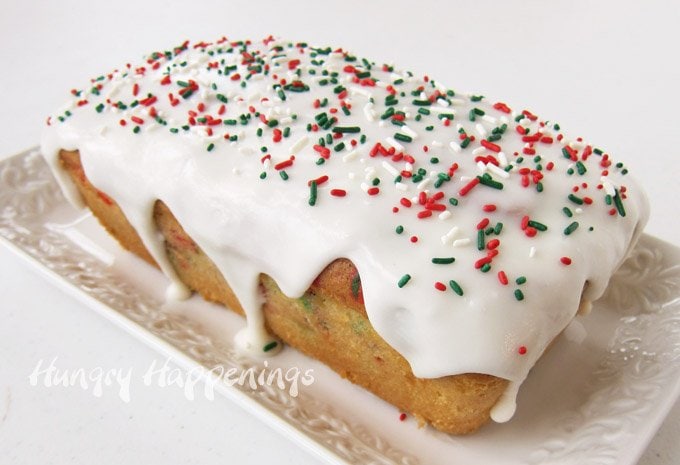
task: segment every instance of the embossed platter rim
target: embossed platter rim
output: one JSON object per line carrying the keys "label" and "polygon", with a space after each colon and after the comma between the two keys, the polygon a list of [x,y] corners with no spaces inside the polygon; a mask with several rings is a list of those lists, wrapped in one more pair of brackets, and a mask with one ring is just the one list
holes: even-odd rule
{"label": "embossed platter rim", "polygon": [[[472,438],[449,437],[428,429],[416,429],[414,422],[398,423],[396,410],[293,351],[286,350],[280,362],[314,366],[320,381],[296,398],[276,388],[253,391],[236,385],[216,384],[217,390],[312,451],[335,463],[473,463],[634,464],[680,392],[680,250],[646,235],[635,252],[613,280],[607,294],[591,315],[572,325],[538,364],[520,394],[518,416],[508,425],[490,425]],[[245,360],[231,349],[231,337],[223,337],[207,332],[204,317],[216,318],[223,329],[240,325],[239,320],[195,299],[180,309],[164,308],[161,295],[163,277],[110,244],[91,218],[84,220],[66,205],[44,162],[31,150],[0,162],[0,239],[62,287],[189,370],[197,365],[247,368],[257,362]],[[152,283],[136,283],[127,278],[138,266]],[[567,378],[564,371],[565,362],[570,367]],[[369,409],[373,415],[359,415]]]}

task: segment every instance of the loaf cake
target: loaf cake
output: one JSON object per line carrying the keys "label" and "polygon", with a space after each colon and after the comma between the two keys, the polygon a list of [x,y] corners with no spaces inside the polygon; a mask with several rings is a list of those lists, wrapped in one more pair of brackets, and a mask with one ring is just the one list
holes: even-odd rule
{"label": "loaf cake", "polygon": [[526,109],[480,95],[458,92],[434,79],[361,58],[341,49],[267,38],[261,41],[187,42],[90,80],[83,88],[72,90],[68,105],[47,119],[41,148],[67,198],[75,205],[89,207],[105,228],[126,248],[162,270],[169,280],[168,298],[184,298],[194,291],[245,316],[246,324],[235,341],[242,349],[269,356],[284,342],[327,364],[341,375],[441,431],[459,434],[474,432],[490,418],[502,423],[513,416],[518,388],[547,347],[578,313],[603,294],[609,279],[637,241],[647,217],[647,200],[623,164],[583,138],[568,136],[555,121],[542,119]]}

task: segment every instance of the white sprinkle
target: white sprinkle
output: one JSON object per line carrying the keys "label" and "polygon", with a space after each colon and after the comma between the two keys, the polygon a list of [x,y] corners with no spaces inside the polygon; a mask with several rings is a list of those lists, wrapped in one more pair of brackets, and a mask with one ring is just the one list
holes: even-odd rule
{"label": "white sprinkle", "polygon": [[373,103],[369,102],[363,107],[363,109],[364,113],[368,121],[371,122],[375,121],[376,115],[377,115],[375,111],[373,109]]}
{"label": "white sprinkle", "polygon": [[459,247],[468,245],[472,241],[468,238],[464,238],[456,240],[455,240],[452,245],[454,247]]}
{"label": "white sprinkle", "polygon": [[353,172],[348,172],[348,177],[350,180],[354,180],[356,176],[357,175]]}
{"label": "white sprinkle", "polygon": [[438,216],[438,218],[441,220],[445,220],[451,217],[452,215],[453,214],[449,211],[448,210],[441,212]]}
{"label": "white sprinkle", "polygon": [[301,150],[308,144],[309,140],[308,136],[304,135],[298,139],[290,148],[289,151],[294,154],[298,153]]}
{"label": "white sprinkle", "polygon": [[613,196],[616,195],[615,186],[615,185],[608,177],[602,176],[601,179],[604,189],[606,194]]}
{"label": "white sprinkle", "polygon": [[437,103],[440,105],[444,107],[449,107],[450,105],[450,103],[445,99],[440,97],[440,98],[437,99]]}
{"label": "white sprinkle", "polygon": [[358,150],[352,150],[352,151],[344,155],[342,159],[344,163],[345,162],[348,162],[354,160],[358,155]]}
{"label": "white sprinkle", "polygon": [[481,137],[486,137],[488,133],[487,132],[483,125],[480,123],[476,123],[475,127],[476,131],[480,134]]}
{"label": "white sprinkle", "polygon": [[487,114],[486,114],[482,116],[482,120],[494,125],[496,125],[498,121],[496,118],[491,116]]}
{"label": "white sprinkle", "polygon": [[505,153],[501,151],[501,152],[498,153],[498,159],[501,166],[502,167],[504,168],[508,166],[508,161],[507,157]]}
{"label": "white sprinkle", "polygon": [[484,148],[486,147],[480,146],[472,151],[472,155],[476,156],[477,155],[481,155],[479,154],[483,153],[489,149]]}
{"label": "white sprinkle", "polygon": [[576,207],[578,208],[575,208],[574,212],[577,214],[581,214],[583,213],[583,209],[580,207]]}
{"label": "white sprinkle", "polygon": [[480,161],[477,162],[477,166],[481,173],[485,173],[487,169],[487,164],[480,160]]}
{"label": "white sprinkle", "polygon": [[441,238],[442,243],[445,245],[452,242],[452,241],[457,234],[459,229],[457,226],[454,226],[444,235]]}
{"label": "white sprinkle", "polygon": [[362,182],[360,186],[363,191],[366,192],[367,192],[370,187],[367,183],[363,182]]}
{"label": "white sprinkle", "polygon": [[271,164],[271,159],[268,158],[262,162],[263,166],[264,169],[267,170],[270,168]]}
{"label": "white sprinkle", "polygon": [[358,94],[370,99],[372,97],[372,93],[365,89],[360,87],[354,86],[350,86],[349,89],[352,95],[354,95]]}
{"label": "white sprinkle", "polygon": [[464,105],[466,104],[466,100],[458,98],[452,98],[450,99],[449,99],[452,105]]}
{"label": "white sprinkle", "polygon": [[502,124],[507,124],[509,123],[509,119],[504,115],[502,115],[499,119]]}
{"label": "white sprinkle", "polygon": [[383,160],[382,165],[392,176],[396,176],[395,177],[399,175],[399,171],[387,161],[384,161]]}
{"label": "white sprinkle", "polygon": [[424,190],[428,185],[431,181],[433,179],[429,177],[424,179],[417,185],[417,189],[420,191]]}
{"label": "white sprinkle", "polygon": [[401,182],[397,182],[396,184],[395,182],[395,188],[401,191],[405,191],[404,192],[408,190],[408,185]]}
{"label": "white sprinkle", "polygon": [[462,149],[460,145],[454,141],[449,142],[449,146],[453,152],[460,153]]}
{"label": "white sprinkle", "polygon": [[390,137],[386,137],[385,139],[388,144],[398,150],[403,151],[405,147],[395,140],[394,138]]}
{"label": "white sprinkle", "polygon": [[415,131],[408,127],[408,126],[405,125],[401,127],[401,130],[408,135],[415,139],[419,136],[418,135]]}
{"label": "white sprinkle", "polygon": [[282,125],[287,125],[293,122],[294,121],[292,117],[288,116],[287,116],[280,119],[279,122]]}
{"label": "white sprinkle", "polygon": [[98,129],[98,133],[101,135],[103,135],[108,131],[108,127],[106,126],[102,126]]}
{"label": "white sprinkle", "polygon": [[529,258],[534,258],[536,254],[536,249],[533,245],[530,249],[529,254]]}
{"label": "white sprinkle", "polygon": [[487,170],[488,170],[500,177],[506,179],[510,177],[510,174],[504,170],[498,167],[492,163],[488,163],[486,166]]}
{"label": "white sprinkle", "polygon": [[375,174],[376,172],[375,168],[371,167],[367,167],[366,169],[365,167],[365,179],[367,180],[371,180],[375,178]]}
{"label": "white sprinkle", "polygon": [[455,116],[456,112],[453,109],[444,107],[438,107],[434,106],[436,107],[429,107],[430,111],[434,113],[441,114],[441,113],[454,114]]}
{"label": "white sprinkle", "polygon": [[434,147],[442,147],[445,145],[439,141],[433,140],[431,144]]}
{"label": "white sprinkle", "polygon": [[404,170],[407,171],[412,171],[413,169],[413,165],[411,163],[407,162],[404,165]]}

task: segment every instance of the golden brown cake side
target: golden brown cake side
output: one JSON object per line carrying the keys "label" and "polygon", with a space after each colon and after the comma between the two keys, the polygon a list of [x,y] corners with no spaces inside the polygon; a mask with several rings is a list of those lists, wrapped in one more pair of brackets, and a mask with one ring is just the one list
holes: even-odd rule
{"label": "golden brown cake side", "polygon": [[[405,359],[392,348],[375,332],[367,318],[356,269],[349,260],[339,259],[329,265],[300,299],[287,298],[270,277],[261,275],[261,287],[266,298],[264,308],[267,325],[270,331],[286,343],[308,355],[323,362],[345,378],[364,387],[403,411],[411,413],[419,420],[448,433],[463,434],[475,431],[489,419],[489,412],[506,389],[507,381],[494,376],[479,374],[464,374],[432,379],[415,378]],[[208,300],[220,303],[243,315],[243,311],[233,292],[213,263],[187,234],[163,202],[155,201],[154,221],[165,239],[167,252],[178,275],[185,284]],[[136,232],[114,201],[90,183],[84,173],[78,152],[61,150],[59,156],[61,164],[75,183],[85,203],[111,235],[124,247],[150,263],[155,264]]]}

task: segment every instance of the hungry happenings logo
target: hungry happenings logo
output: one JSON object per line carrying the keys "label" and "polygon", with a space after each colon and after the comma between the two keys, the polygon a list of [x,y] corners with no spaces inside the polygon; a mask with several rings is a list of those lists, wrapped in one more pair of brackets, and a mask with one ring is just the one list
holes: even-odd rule
{"label": "hungry happenings logo", "polygon": [[292,397],[298,397],[301,386],[309,386],[314,383],[313,368],[303,370],[296,366],[284,368],[280,367],[270,367],[267,360],[262,361],[260,365],[247,367],[231,367],[217,366],[210,369],[200,366],[194,367],[188,370],[173,365],[170,359],[166,359],[162,364],[155,360],[142,372],[136,378],[132,368],[115,368],[105,369],[101,367],[69,369],[57,367],[58,357],[54,357],[49,363],[41,359],[27,378],[31,386],[58,387],[74,387],[89,392],[96,397],[102,397],[107,390],[113,390],[124,403],[130,402],[133,379],[141,380],[142,386],[181,389],[188,400],[194,400],[198,389],[208,400],[213,400],[216,386],[224,385],[231,386],[237,385],[253,390],[258,390],[267,386],[285,391]]}

